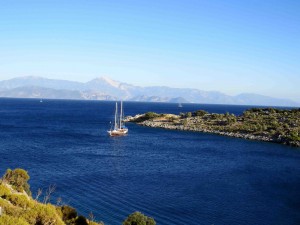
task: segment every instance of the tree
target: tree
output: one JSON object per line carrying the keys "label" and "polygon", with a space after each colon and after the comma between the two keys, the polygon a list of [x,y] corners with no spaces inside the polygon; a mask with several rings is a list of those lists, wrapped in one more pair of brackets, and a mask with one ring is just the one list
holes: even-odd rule
{"label": "tree", "polygon": [[159,115],[159,114],[152,112],[147,112],[144,117],[146,118],[144,119],[148,119],[146,120],[151,119],[158,117]]}
{"label": "tree", "polygon": [[187,112],[186,115],[187,119],[188,118],[192,117],[192,113],[191,112]]}
{"label": "tree", "polygon": [[21,192],[24,190],[27,194],[31,196],[30,185],[29,187],[28,181],[30,178],[30,177],[26,171],[22,169],[18,168],[14,170],[8,169],[4,175],[4,181],[5,181],[11,185],[18,191]]}
{"label": "tree", "polygon": [[204,110],[199,110],[195,112],[195,115],[198,116],[203,116],[207,114],[208,114],[208,112]]}
{"label": "tree", "polygon": [[86,218],[82,216],[78,216],[75,221],[75,225],[88,225],[87,219]]}
{"label": "tree", "polygon": [[62,218],[64,222],[65,222],[69,220],[71,220],[77,217],[77,213],[75,209],[67,205],[63,205],[65,206],[60,207],[60,209],[62,213]]}
{"label": "tree", "polygon": [[154,219],[150,217],[148,217],[143,214],[139,212],[135,212],[128,216],[128,217],[123,223],[123,225],[156,225],[156,223]]}

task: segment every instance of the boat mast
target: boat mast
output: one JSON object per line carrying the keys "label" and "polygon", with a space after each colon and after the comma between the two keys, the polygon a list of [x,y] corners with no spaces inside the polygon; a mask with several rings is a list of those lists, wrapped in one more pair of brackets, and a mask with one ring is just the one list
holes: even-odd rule
{"label": "boat mast", "polygon": [[121,102],[120,115],[120,119],[119,123],[120,127],[119,127],[121,130],[122,126],[122,112],[123,114],[122,110],[123,112],[122,105],[122,100]]}
{"label": "boat mast", "polygon": [[117,128],[117,118],[118,106],[116,101],[115,115],[115,119],[114,130],[118,129]]}

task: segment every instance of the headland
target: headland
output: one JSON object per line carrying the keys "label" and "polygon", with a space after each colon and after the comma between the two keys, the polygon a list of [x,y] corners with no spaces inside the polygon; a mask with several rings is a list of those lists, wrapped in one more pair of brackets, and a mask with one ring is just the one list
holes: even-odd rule
{"label": "headland", "polygon": [[176,130],[190,131],[219,134],[232,137],[278,143],[293,146],[300,147],[300,109],[295,109],[287,110],[272,108],[253,108],[245,111],[242,115],[209,113],[203,110],[199,110],[195,112],[180,113],[180,115],[170,114],[161,114],[150,112],[140,115],[130,116],[126,118],[126,122],[133,122],[143,126]]}

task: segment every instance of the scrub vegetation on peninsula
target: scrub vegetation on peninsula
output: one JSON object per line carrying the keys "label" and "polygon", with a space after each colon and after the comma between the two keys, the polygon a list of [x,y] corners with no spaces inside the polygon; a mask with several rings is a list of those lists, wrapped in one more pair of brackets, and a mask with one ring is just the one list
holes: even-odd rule
{"label": "scrub vegetation on peninsula", "polygon": [[289,109],[263,108],[253,108],[248,110],[244,111],[242,115],[236,115],[228,113],[223,114],[209,113],[203,110],[199,110],[194,112],[181,113],[180,115],[168,114],[158,114],[153,112],[149,112],[144,114],[125,118],[129,122],[134,122],[144,126],[178,130],[195,131],[209,133],[213,133],[228,136],[256,140],[280,143],[292,146],[300,147],[300,109]]}

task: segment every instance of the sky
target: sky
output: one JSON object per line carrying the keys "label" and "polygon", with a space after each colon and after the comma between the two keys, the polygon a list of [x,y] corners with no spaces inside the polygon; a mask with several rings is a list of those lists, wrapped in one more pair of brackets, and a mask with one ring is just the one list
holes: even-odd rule
{"label": "sky", "polygon": [[105,76],[124,82],[140,86],[161,85],[173,87],[186,87],[209,91],[214,90],[233,95],[241,93],[254,93],[283,98],[287,98],[300,101],[300,1],[294,0],[277,1],[273,0],[249,0],[245,1],[235,0],[154,0],[150,1],[130,0],[111,1],[93,0],[20,0],[8,1],[0,0],[0,81],[21,76],[39,76],[56,79],[62,79],[86,82],[96,77]]}

